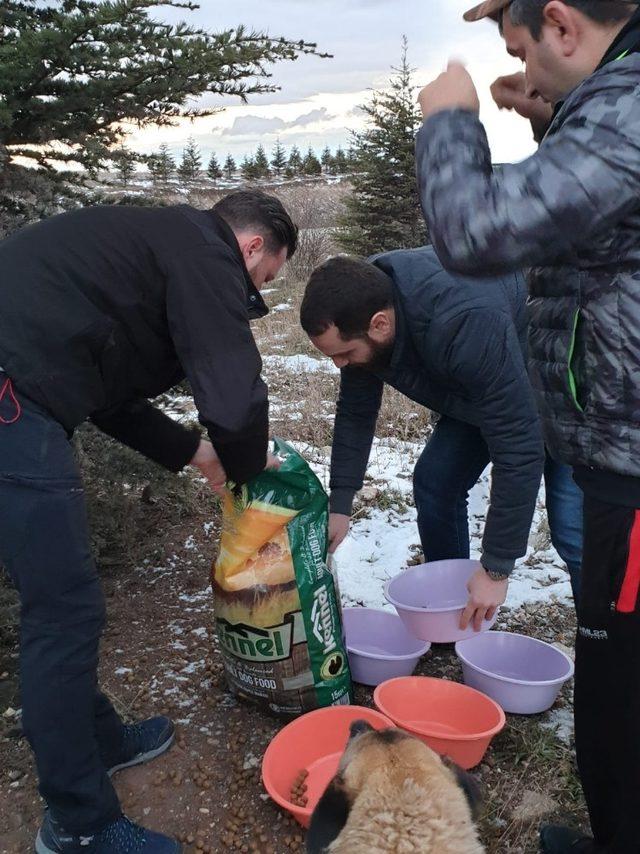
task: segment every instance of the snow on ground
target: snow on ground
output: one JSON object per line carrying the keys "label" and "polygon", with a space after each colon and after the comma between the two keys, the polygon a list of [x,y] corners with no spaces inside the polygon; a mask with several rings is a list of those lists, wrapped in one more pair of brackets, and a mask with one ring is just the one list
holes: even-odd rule
{"label": "snow on ground", "polygon": [[555,708],[548,712],[545,721],[540,724],[545,728],[553,730],[557,738],[566,745],[570,745],[574,736],[574,720],[573,711],[571,707],[564,706],[559,708]]}
{"label": "snow on ground", "polygon": [[320,360],[302,354],[288,356],[270,355],[263,357],[264,368],[270,371],[277,371],[282,372],[287,371],[298,374],[303,373],[338,373],[338,370],[330,360],[326,359]]}
{"label": "snow on ground", "polygon": [[[388,493],[393,497],[389,509],[369,508],[359,519],[357,511],[350,533],[335,555],[342,596],[348,606],[357,604],[373,607],[389,607],[383,595],[384,584],[405,568],[409,557],[419,549],[415,507],[413,507],[411,472],[424,446],[414,443],[375,439],[368,470],[374,490],[379,489],[379,498]],[[547,602],[553,599],[571,604],[571,591],[568,574],[553,548],[536,548],[537,532],[544,517],[544,493],[542,489],[533,524],[528,553],[518,564],[510,582],[507,607],[516,608],[525,603]],[[470,494],[469,509],[472,557],[480,557],[484,518],[489,501],[490,473],[488,469]],[[328,480],[328,450],[312,449],[300,444],[299,448],[312,462],[312,467],[325,485]]]}

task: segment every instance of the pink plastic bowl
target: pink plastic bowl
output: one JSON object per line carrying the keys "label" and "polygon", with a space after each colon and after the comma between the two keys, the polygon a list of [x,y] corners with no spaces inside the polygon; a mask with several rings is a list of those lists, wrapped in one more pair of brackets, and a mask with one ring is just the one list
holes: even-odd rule
{"label": "pink plastic bowl", "polygon": [[[265,752],[262,764],[262,778],[266,791],[277,804],[291,813],[302,826],[308,827],[312,813],[327,786],[337,771],[340,759],[349,738],[351,723],[362,719],[378,730],[394,727],[393,722],[378,711],[361,706],[332,706],[310,712],[294,720],[283,728],[273,739]],[[306,806],[300,806],[291,802],[291,789],[294,781],[302,769],[308,772],[306,781],[308,802]]]}
{"label": "pink plastic bowl", "polygon": [[399,616],[391,612],[367,608],[345,608],[343,612],[343,622],[351,672],[354,681],[365,685],[374,686],[394,677],[411,675],[420,659],[430,648],[430,643],[419,640],[408,632]]}
{"label": "pink plastic bowl", "polygon": [[465,683],[491,697],[499,703],[506,712],[521,714],[536,714],[546,711],[554,704],[563,685],[574,674],[574,664],[567,655],[553,646],[542,641],[519,634],[504,632],[492,632],[456,643],[456,652],[462,664]]}
{"label": "pink plastic bowl", "polygon": [[[477,635],[472,626],[463,632],[459,627],[461,617],[468,600],[467,582],[480,566],[478,561],[457,559],[433,562],[407,569],[387,583],[384,589],[385,598],[394,606],[408,631],[416,637],[432,643],[452,643]],[[497,620],[497,613],[491,621],[484,621],[482,631],[487,632]]]}
{"label": "pink plastic bowl", "polygon": [[393,679],[378,686],[373,693],[376,707],[399,727],[420,738],[437,753],[448,756],[462,768],[469,769],[480,763],[493,737],[502,730],[505,724],[505,714],[501,707],[493,700],[478,691],[455,682],[427,677],[414,676]]}

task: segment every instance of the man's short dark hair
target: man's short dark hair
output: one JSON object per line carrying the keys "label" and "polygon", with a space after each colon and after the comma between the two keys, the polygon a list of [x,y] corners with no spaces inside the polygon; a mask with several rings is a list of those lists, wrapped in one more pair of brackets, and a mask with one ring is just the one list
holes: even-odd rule
{"label": "man's short dark hair", "polygon": [[334,324],[337,328],[345,340],[366,335],[371,319],[376,313],[393,305],[393,288],[391,280],[383,271],[366,261],[339,255],[327,261],[318,267],[312,274],[306,288],[300,312],[301,325],[309,337],[318,337]]}
{"label": "man's short dark hair", "polygon": [[[575,8],[592,20],[602,24],[625,21],[638,8],[638,4],[624,0],[561,0],[566,5]],[[501,11],[498,22],[502,32],[504,13],[508,7],[510,19],[514,26],[526,26],[536,41],[540,40],[544,20],[543,15],[544,9],[551,0],[512,0],[511,4]]]}
{"label": "man's short dark hair", "polygon": [[263,236],[267,250],[272,254],[278,254],[283,247],[287,247],[287,258],[291,258],[296,251],[299,230],[278,198],[257,190],[240,190],[228,194],[213,207],[214,211],[225,220],[230,227],[236,231],[254,229]]}

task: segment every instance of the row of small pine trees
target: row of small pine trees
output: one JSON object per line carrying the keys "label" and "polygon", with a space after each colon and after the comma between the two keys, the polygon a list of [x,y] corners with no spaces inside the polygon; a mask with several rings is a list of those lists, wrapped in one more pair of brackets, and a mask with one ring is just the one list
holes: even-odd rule
{"label": "row of small pine trees", "polygon": [[[295,144],[288,152],[278,139],[269,158],[263,145],[259,145],[253,155],[247,155],[239,165],[230,153],[222,164],[213,152],[204,171],[203,160],[198,144],[190,137],[183,151],[181,160],[178,165],[167,144],[162,144],[157,152],[145,157],[144,161],[155,184],[167,184],[175,175],[186,183],[193,183],[200,179],[205,171],[210,180],[231,179],[239,175],[246,180],[255,180],[273,178],[318,177],[324,175],[342,175],[351,171],[355,158],[353,151],[345,152],[340,146],[334,153],[327,145],[319,158],[311,146],[304,156]],[[137,163],[141,162],[141,157],[125,149],[120,149],[114,153],[113,162],[122,184],[126,186],[135,174]]]}

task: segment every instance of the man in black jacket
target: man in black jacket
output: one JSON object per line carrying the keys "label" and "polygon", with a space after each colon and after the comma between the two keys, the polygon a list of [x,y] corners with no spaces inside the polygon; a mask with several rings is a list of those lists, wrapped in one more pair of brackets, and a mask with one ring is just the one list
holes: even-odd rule
{"label": "man in black jacket", "polygon": [[[82,483],[68,438],[86,418],[110,435],[175,472],[190,464],[198,467],[214,489],[221,490],[227,478],[240,483],[259,473],[267,464],[268,424],[267,389],[261,378],[261,361],[248,321],[268,313],[258,290],[275,276],[296,247],[297,229],[278,200],[262,193],[245,191],[229,195],[207,212],[184,206],[162,208],[100,207],[81,209],[27,227],[0,244],[0,557],[21,596],[21,679],[24,729],[35,753],[41,793],[49,807],[35,845],[38,854],[85,851],[89,854],[171,854],[181,849],[172,839],[135,826],[123,816],[109,776],[116,770],[151,759],[168,749],[173,739],[173,724],[164,717],[125,727],[97,685],[98,646],[104,618],[104,603],[96,570],[90,554]],[[207,438],[174,422],[148,401],[187,377]]]}
{"label": "man in black jacket", "polygon": [[[301,309],[301,323],[315,346],[341,368],[341,386],[336,415],[331,470],[331,541],[334,549],[347,532],[353,497],[362,484],[385,382],[442,416],[413,477],[419,526],[425,557],[429,560],[469,556],[466,495],[490,460],[493,464],[491,499],[483,540],[482,569],[473,577],[464,625],[472,618],[476,627],[504,601],[510,572],[526,547],[545,457],[538,418],[524,358],[527,325],[524,280],[515,275],[479,280],[446,274],[430,246],[424,249],[391,252],[374,258],[372,263],[341,257],[328,261],[312,274]],[[430,446],[447,449],[436,460]],[[579,503],[579,491],[573,486],[573,503]],[[426,494],[437,495],[437,502],[428,502]]]}

